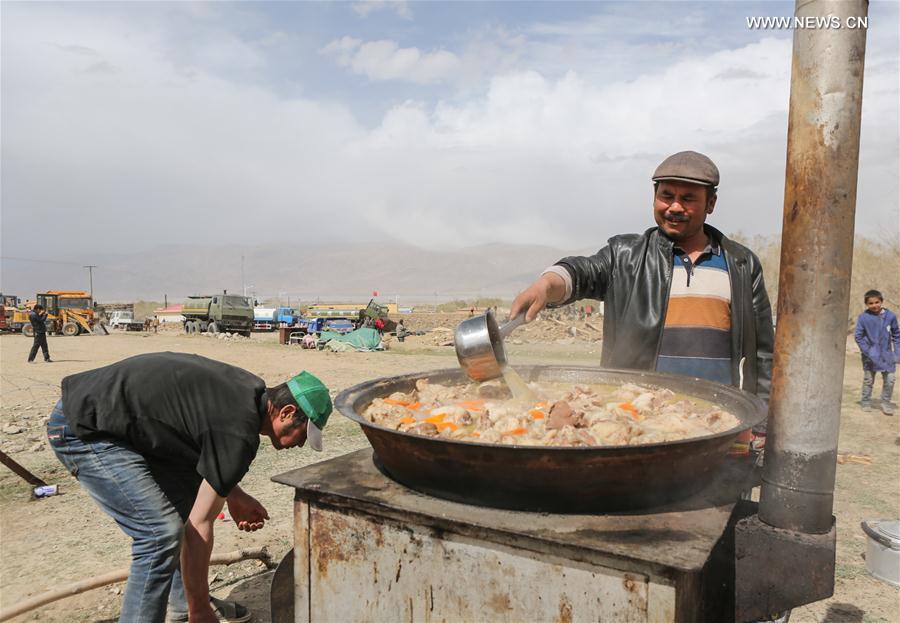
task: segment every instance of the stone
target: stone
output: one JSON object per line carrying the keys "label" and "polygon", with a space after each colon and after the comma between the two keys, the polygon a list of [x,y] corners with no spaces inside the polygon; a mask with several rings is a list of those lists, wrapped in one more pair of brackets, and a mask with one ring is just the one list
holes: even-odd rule
{"label": "stone", "polygon": [[16,425],[12,424],[8,424],[1,429],[3,433],[11,435],[21,433],[25,431],[23,427]]}

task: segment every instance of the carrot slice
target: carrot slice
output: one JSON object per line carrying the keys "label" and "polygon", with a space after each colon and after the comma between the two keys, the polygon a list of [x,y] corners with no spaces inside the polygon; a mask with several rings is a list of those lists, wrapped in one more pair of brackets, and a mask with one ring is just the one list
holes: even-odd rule
{"label": "carrot slice", "polygon": [[433,415],[424,419],[425,422],[428,422],[436,425],[442,423],[444,418],[447,416],[443,413],[439,413],[434,415]]}
{"label": "carrot slice", "polygon": [[533,419],[539,420],[545,418],[545,414],[542,411],[535,409],[530,411],[530,415],[531,415]]}
{"label": "carrot slice", "polygon": [[399,422],[403,424],[411,424],[416,422],[416,418],[409,416],[405,417],[400,418]]}
{"label": "carrot slice", "polygon": [[401,401],[388,398],[384,398],[383,401],[384,402],[391,405],[400,406],[407,406],[410,404],[409,403]]}
{"label": "carrot slice", "polygon": [[412,410],[416,410],[420,408],[423,404],[420,402],[416,402],[406,405],[408,409]]}
{"label": "carrot slice", "polygon": [[619,407],[629,413],[632,418],[637,421],[643,419],[640,415],[638,410],[632,403],[628,402],[620,403]]}
{"label": "carrot slice", "polygon": [[458,405],[463,407],[469,410],[482,410],[484,407],[484,400],[477,399],[475,400],[465,400],[458,403]]}
{"label": "carrot slice", "polygon": [[459,427],[457,425],[451,422],[442,422],[440,423],[436,423],[435,425],[438,430],[441,431],[448,428],[452,431],[456,431]]}
{"label": "carrot slice", "polygon": [[519,427],[502,433],[503,436],[516,436],[524,434],[528,429],[521,427]]}
{"label": "carrot slice", "polygon": [[543,408],[548,406],[546,402],[540,401],[542,402],[537,402],[534,406],[538,408]]}

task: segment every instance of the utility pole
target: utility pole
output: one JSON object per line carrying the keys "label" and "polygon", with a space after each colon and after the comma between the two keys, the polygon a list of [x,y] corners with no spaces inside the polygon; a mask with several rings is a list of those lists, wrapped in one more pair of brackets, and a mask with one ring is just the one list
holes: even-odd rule
{"label": "utility pole", "polygon": [[93,301],[93,295],[92,274],[92,269],[98,267],[95,265],[86,265],[82,267],[89,269],[90,293],[91,298]]}
{"label": "utility pole", "polygon": [[247,291],[245,283],[244,272],[244,256],[242,253],[241,258],[241,270],[242,290],[243,296],[246,297],[247,295]]}

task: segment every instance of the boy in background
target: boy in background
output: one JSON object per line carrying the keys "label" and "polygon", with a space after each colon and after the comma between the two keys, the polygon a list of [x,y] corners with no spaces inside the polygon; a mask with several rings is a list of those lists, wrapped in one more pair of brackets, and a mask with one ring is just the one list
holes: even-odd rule
{"label": "boy in background", "polygon": [[878,290],[868,290],[864,296],[866,310],[858,316],[855,332],[855,340],[861,352],[864,376],[860,403],[863,411],[871,410],[871,397],[877,372],[881,372],[883,383],[881,398],[881,410],[886,415],[894,415],[894,406],[891,402],[894,384],[897,358],[900,353],[900,331],[896,314],[883,307],[883,295]]}

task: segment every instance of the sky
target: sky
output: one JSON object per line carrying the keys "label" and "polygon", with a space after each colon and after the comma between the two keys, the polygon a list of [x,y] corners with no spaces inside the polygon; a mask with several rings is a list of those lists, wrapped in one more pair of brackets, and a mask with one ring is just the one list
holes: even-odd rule
{"label": "sky", "polygon": [[[651,172],[666,155],[689,148],[708,154],[722,171],[718,205],[709,222],[730,234],[773,235],[781,229],[792,38],[790,30],[748,28],[747,16],[792,16],[793,2],[368,2],[139,3],[3,2],[0,138],[0,237],[3,258],[91,261],[91,257],[185,244],[293,245],[302,240],[331,243],[395,239],[427,248],[454,249],[493,242],[543,244],[565,249],[599,248],[610,235],[651,227]],[[900,2],[870,3],[861,141],[856,232],[873,238],[898,232]]]}

